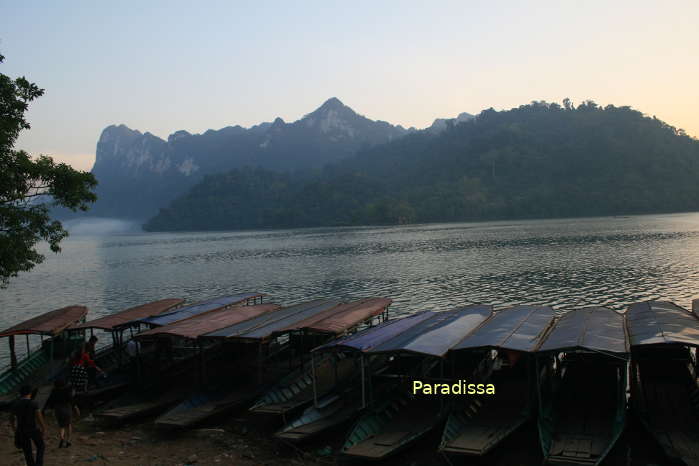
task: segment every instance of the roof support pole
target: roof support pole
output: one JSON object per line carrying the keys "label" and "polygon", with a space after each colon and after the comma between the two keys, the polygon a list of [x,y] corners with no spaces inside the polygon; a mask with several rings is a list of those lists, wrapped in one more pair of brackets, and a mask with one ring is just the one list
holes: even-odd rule
{"label": "roof support pole", "polygon": [[201,343],[197,341],[196,344],[198,349],[199,363],[199,382],[202,387],[205,385],[205,361],[203,349]]}
{"label": "roof support pole", "polygon": [[15,350],[15,339],[14,335],[10,335],[8,341],[9,341],[9,345],[11,366],[12,370],[17,368],[17,358]]}
{"label": "roof support pole", "polygon": [[361,373],[361,378],[362,400],[362,408],[363,410],[366,406],[366,398],[365,387],[366,384],[365,377],[364,356],[363,353],[360,357]]}
{"label": "roof support pole", "polygon": [[27,355],[28,357],[30,354],[30,347],[29,338],[29,334],[27,334],[25,335],[26,339],[26,343]]}
{"label": "roof support pole", "polygon": [[263,353],[262,342],[258,343],[258,356],[257,369],[258,383],[262,384],[262,371],[263,357]]}
{"label": "roof support pole", "polygon": [[314,401],[314,405],[316,408],[318,404],[317,395],[316,379],[315,364],[315,356],[313,352],[311,354],[311,363],[312,375],[313,393]]}

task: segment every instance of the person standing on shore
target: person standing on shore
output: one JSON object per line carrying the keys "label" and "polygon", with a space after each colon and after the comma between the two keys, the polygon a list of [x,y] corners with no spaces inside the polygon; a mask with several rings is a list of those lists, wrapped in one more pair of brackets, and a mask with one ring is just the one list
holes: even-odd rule
{"label": "person standing on shore", "polygon": [[67,448],[71,446],[72,426],[72,419],[74,409],[79,416],[79,411],[74,401],[74,388],[62,378],[56,380],[54,387],[47,401],[42,413],[48,408],[53,408],[59,429],[59,448]]}
{"label": "person standing on shore", "polygon": [[[15,435],[15,446],[23,450],[27,466],[43,466],[43,461],[45,446],[43,437],[46,430],[46,424],[36,402],[31,399],[32,391],[31,387],[25,385],[20,388],[20,398],[13,403],[10,410],[10,425]],[[32,449],[32,442],[36,448],[36,457],[34,457]]]}

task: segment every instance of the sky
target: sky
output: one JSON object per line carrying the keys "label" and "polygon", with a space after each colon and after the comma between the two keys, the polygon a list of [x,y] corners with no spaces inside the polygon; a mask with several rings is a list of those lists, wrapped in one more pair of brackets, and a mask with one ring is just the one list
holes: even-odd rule
{"label": "sky", "polygon": [[12,77],[25,76],[47,92],[31,105],[28,115],[32,128],[21,135],[16,146],[35,155],[46,154],[86,171],[93,166],[96,143],[102,130],[110,124],[121,124],[165,138],[180,128],[195,133],[237,124],[247,127],[279,117],[287,121],[296,121],[333,96],[366,117],[419,128],[429,126],[436,117],[452,117],[464,111],[475,115],[485,108],[507,109],[538,100],[560,102],[567,97],[576,102],[591,99],[599,104],[628,105],[648,115],[655,116],[697,138],[699,130],[699,0],[532,1],[362,1],[240,2],[118,1],[0,1],[0,53],[6,57],[0,72]]}

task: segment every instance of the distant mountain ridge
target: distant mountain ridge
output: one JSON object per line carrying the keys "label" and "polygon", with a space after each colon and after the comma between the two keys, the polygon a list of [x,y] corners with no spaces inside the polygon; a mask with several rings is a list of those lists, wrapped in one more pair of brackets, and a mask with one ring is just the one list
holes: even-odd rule
{"label": "distant mountain ridge", "polygon": [[[231,126],[198,134],[192,134],[184,130],[176,131],[165,140],[147,132],[143,133],[123,125],[111,125],[104,129],[97,144],[96,159],[92,171],[99,183],[97,190],[99,200],[90,211],[89,215],[142,220],[153,215],[173,199],[201,180],[203,176],[246,166],[284,172],[315,170],[353,155],[360,149],[392,141],[416,131],[382,121],[374,121],[359,114],[333,96],[318,108],[295,122],[287,123],[280,118],[251,127]],[[432,132],[444,131],[447,120],[439,119],[428,129]],[[464,113],[454,121],[470,117]]]}
{"label": "distant mountain ridge", "polygon": [[143,225],[149,231],[226,230],[323,226],[397,224],[502,219],[564,217],[699,211],[699,141],[663,122],[627,107],[604,106],[587,100],[576,107],[566,100],[563,105],[540,101],[505,111],[485,110],[476,117],[463,122],[436,122],[435,131],[418,131],[385,144],[367,147],[309,177],[260,169],[236,169],[223,174],[209,176]]}

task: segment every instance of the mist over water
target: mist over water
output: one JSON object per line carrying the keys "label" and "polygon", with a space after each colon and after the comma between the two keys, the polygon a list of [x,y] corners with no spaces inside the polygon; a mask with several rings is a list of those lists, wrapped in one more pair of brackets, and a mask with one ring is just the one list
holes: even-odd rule
{"label": "mist over water", "polygon": [[119,219],[94,217],[74,219],[62,222],[65,229],[73,236],[84,236],[89,235],[94,236],[111,235],[142,232],[141,224],[137,222]]}
{"label": "mist over water", "polygon": [[102,219],[70,223],[71,235],[63,244],[63,252],[57,255],[46,250],[46,262],[12,280],[8,288],[0,291],[0,327],[5,327],[32,316],[67,305],[82,304],[90,308],[90,319],[157,299],[182,296],[190,302],[243,291],[260,291],[268,294],[267,301],[288,304],[321,297],[347,299],[384,295],[394,300],[391,310],[394,316],[424,309],[444,310],[471,303],[488,303],[500,308],[516,304],[547,304],[561,312],[581,306],[600,305],[622,310],[635,301],[662,298],[689,308],[693,297],[699,296],[699,213],[652,216],[420,225],[389,227],[334,228],[266,231],[149,234],[138,230],[136,223]]}

